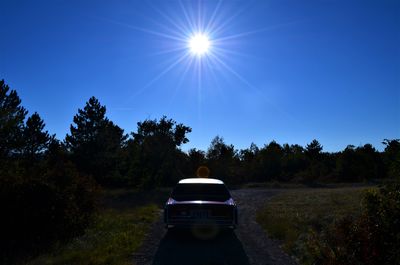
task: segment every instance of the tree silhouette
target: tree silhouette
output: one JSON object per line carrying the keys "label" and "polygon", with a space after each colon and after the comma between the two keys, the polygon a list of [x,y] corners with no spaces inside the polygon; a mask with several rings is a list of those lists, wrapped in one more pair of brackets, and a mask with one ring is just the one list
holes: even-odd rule
{"label": "tree silhouette", "polygon": [[163,116],[159,121],[155,120],[147,120],[137,123],[138,127],[136,132],[132,132],[133,140],[129,141],[128,148],[130,155],[130,159],[132,163],[130,170],[131,178],[136,179],[136,183],[145,188],[150,188],[161,185],[170,185],[175,184],[176,180],[183,177],[183,173],[180,167],[183,157],[181,152],[178,148],[183,144],[189,141],[186,135],[191,132],[191,128],[182,124],[178,124],[173,120]]}
{"label": "tree silhouette", "polygon": [[96,208],[96,186],[89,176],[83,177],[76,169],[64,147],[52,136],[44,130],[45,124],[37,112],[32,115],[24,122],[27,111],[21,105],[21,101],[16,92],[9,89],[2,79],[0,83],[0,207],[2,211],[2,225],[0,229],[0,247],[2,251],[1,262],[13,265],[16,257],[20,260],[37,253],[55,242],[60,242],[64,239],[68,239],[82,232],[90,221]]}
{"label": "tree silhouette", "polygon": [[170,144],[178,147],[188,142],[189,141],[186,134],[191,132],[191,128],[186,126],[182,124],[177,124],[175,120],[169,119],[164,115],[159,121],[155,120],[146,120],[142,122],[138,122],[137,125],[138,126],[137,133],[132,132],[135,141],[141,144],[150,139],[156,141],[161,141],[165,144]]}
{"label": "tree silhouette", "polygon": [[277,143],[275,141],[271,141],[270,143],[260,150],[259,154],[258,163],[260,163],[258,167],[259,167],[261,175],[263,181],[276,180],[281,180],[281,175],[282,167],[281,162],[283,155],[283,150],[281,146]]}
{"label": "tree silhouette", "polygon": [[25,127],[23,131],[23,135],[24,143],[23,152],[25,156],[32,160],[36,156],[41,153],[47,150],[50,143],[55,137],[54,135],[52,136],[49,135],[48,131],[44,131],[45,124],[37,112],[33,114],[27,119]]}
{"label": "tree silhouette", "polygon": [[305,153],[312,159],[314,159],[318,157],[320,153],[323,149],[323,147],[315,138],[312,142],[306,145]]}
{"label": "tree silhouette", "polygon": [[194,148],[193,148],[188,151],[188,164],[189,172],[187,172],[187,175],[190,176],[197,176],[197,174],[196,174],[199,167],[205,165],[206,163],[205,152]]}
{"label": "tree silhouette", "polygon": [[400,139],[394,139],[390,140],[388,139],[384,139],[383,143],[386,147],[385,148],[383,158],[384,156],[384,161],[387,172],[388,177],[396,178],[400,180]]}
{"label": "tree silhouette", "polygon": [[379,178],[383,178],[385,173],[384,170],[384,166],[381,155],[379,153],[371,144],[365,144],[364,146],[356,147],[352,145],[348,145],[345,150],[339,153],[336,160],[336,166],[335,170],[337,180],[345,182],[356,182],[365,180],[369,180]]}
{"label": "tree silhouette", "polygon": [[259,153],[259,149],[256,144],[252,143],[251,144],[249,148],[240,150],[239,153],[240,160],[241,162],[240,173],[243,177],[242,176],[243,181],[247,182],[256,180],[257,170],[256,166],[257,158],[257,157]]}
{"label": "tree silhouette", "polygon": [[239,159],[238,154],[233,145],[229,145],[225,143],[223,138],[217,135],[211,142],[210,147],[208,148],[206,156],[207,158],[210,170],[210,175],[219,178],[229,183],[235,183],[239,181],[238,171],[236,170],[239,163]]}
{"label": "tree silhouette", "polygon": [[283,152],[284,154],[282,158],[282,172],[283,170],[282,176],[283,180],[288,181],[295,177],[298,173],[305,170],[307,166],[307,163],[303,147],[297,144],[291,145],[287,144],[283,144]]}
{"label": "tree silhouette", "polygon": [[19,152],[19,151],[23,145],[22,135],[24,126],[24,120],[27,113],[26,109],[20,105],[21,101],[16,91],[14,90],[10,90],[9,86],[5,84],[4,80],[1,80],[0,83],[0,158],[5,158],[9,156]]}
{"label": "tree silhouette", "polygon": [[67,134],[65,141],[79,170],[94,177],[99,182],[103,184],[111,184],[117,165],[119,161],[118,156],[122,146],[124,145],[127,137],[121,128],[116,125],[105,116],[106,112],[106,107],[101,105],[99,101],[95,97],[91,97],[83,109],[79,109],[73,120],[75,124],[70,126],[70,134]]}

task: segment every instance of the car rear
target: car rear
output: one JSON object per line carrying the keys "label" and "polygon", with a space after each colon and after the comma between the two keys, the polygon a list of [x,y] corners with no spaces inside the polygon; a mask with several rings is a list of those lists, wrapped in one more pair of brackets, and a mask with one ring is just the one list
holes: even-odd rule
{"label": "car rear", "polygon": [[237,224],[237,207],[228,190],[222,181],[213,179],[186,179],[180,181],[174,189],[165,206],[164,215],[164,219],[166,227],[190,227],[194,225],[212,225],[220,227],[235,228]]}

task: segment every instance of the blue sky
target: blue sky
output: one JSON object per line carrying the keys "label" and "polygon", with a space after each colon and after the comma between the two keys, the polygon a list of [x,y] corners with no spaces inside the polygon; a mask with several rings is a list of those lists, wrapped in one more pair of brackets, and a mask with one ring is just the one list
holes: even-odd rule
{"label": "blue sky", "polygon": [[[277,1],[35,1],[1,0],[0,5],[0,78],[17,90],[30,113],[37,111],[45,121],[47,130],[62,140],[68,131],[73,117],[91,96],[96,96],[107,108],[107,116],[127,132],[136,131],[136,123],[145,119],[157,119],[164,115],[191,127],[190,141],[183,149],[194,147],[205,150],[214,136],[219,135],[237,148],[246,148],[253,142],[260,146],[271,141],[305,145],[315,138],[321,142],[325,151],[339,151],[349,144],[358,145],[370,143],[382,151],[381,141],[385,138],[400,138],[400,1]],[[210,53],[200,58],[188,53],[187,41],[190,35],[199,31],[208,31],[211,44]]]}

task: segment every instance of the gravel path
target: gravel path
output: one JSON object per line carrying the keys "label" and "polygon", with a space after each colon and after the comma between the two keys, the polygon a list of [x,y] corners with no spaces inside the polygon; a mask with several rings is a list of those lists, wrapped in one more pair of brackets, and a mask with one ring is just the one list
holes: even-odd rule
{"label": "gravel path", "polygon": [[239,225],[234,233],[223,233],[211,240],[200,240],[186,233],[176,232],[166,232],[163,225],[161,210],[159,220],[152,225],[152,229],[141,248],[133,256],[134,262],[138,265],[245,265],[267,265],[271,264],[282,265],[294,265],[297,263],[283,252],[277,241],[269,239],[265,233],[255,220],[256,210],[263,205],[266,201],[279,192],[279,190],[251,189],[232,190],[232,195],[238,204],[239,214]]}
{"label": "gravel path", "polygon": [[237,229],[236,234],[243,246],[251,264],[254,265],[267,265],[271,264],[282,265],[297,264],[294,260],[281,249],[278,242],[269,238],[262,228],[255,220],[256,210],[263,206],[265,202],[281,191],[277,190],[248,189],[243,189],[232,191],[232,195],[237,203],[239,211],[239,223],[240,227]]}

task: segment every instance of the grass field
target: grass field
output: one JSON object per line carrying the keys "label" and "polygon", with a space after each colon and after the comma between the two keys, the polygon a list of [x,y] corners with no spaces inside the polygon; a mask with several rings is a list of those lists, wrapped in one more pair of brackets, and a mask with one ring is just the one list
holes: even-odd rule
{"label": "grass field", "polygon": [[312,229],[318,232],[325,226],[333,222],[333,221],[346,215],[356,215],[360,213],[363,193],[366,189],[365,187],[348,188],[322,189],[295,189],[285,191],[268,201],[264,208],[260,209],[257,215],[257,221],[267,232],[270,237],[281,240],[285,251],[301,259],[304,254],[304,242],[309,231]]}
{"label": "grass field", "polygon": [[48,253],[40,256],[25,264],[31,265],[48,264],[85,264],[95,265],[116,264],[132,264],[133,260],[132,255],[141,244],[151,224],[159,215],[159,207],[167,192],[159,191],[155,191],[153,197],[151,192],[144,193],[131,190],[115,190],[111,191],[104,191],[102,199],[102,207],[93,224],[86,230],[85,234],[77,238],[66,244],[60,244],[56,246]]}

